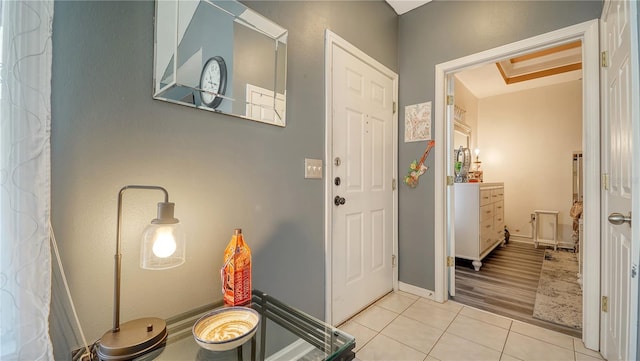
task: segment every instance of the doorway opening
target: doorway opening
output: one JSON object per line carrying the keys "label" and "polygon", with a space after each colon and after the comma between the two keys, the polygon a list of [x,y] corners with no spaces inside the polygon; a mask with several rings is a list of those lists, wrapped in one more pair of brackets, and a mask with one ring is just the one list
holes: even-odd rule
{"label": "doorway opening", "polygon": [[[446,267],[445,261],[447,257],[455,257],[455,193],[453,185],[447,185],[446,180],[454,176],[454,154],[453,145],[454,123],[454,105],[452,101],[446,102],[454,93],[453,74],[468,69],[552,47],[577,41],[582,42],[583,77],[581,91],[583,101],[582,110],[582,144],[584,160],[584,226],[583,257],[585,264],[600,264],[599,243],[600,224],[599,217],[600,200],[599,195],[599,54],[597,20],[584,23],[441,64],[436,67],[436,90],[435,111],[436,147],[436,208],[435,237],[444,241],[436,243],[436,299],[444,301],[449,298],[450,293],[455,293],[455,267]],[[583,277],[583,333],[582,338],[588,348],[597,350],[599,345],[599,295],[600,275],[597,267],[586,267]]]}
{"label": "doorway opening", "polygon": [[[574,155],[582,153],[582,47],[579,41],[552,46],[454,73],[454,124],[453,149],[459,154],[453,161],[466,160],[466,164],[454,169],[455,249],[455,301],[580,338],[582,327],[582,292],[579,276],[579,227],[581,211],[583,199],[579,186],[583,184],[581,172],[572,170]],[[461,149],[469,153],[470,158],[460,158]]]}

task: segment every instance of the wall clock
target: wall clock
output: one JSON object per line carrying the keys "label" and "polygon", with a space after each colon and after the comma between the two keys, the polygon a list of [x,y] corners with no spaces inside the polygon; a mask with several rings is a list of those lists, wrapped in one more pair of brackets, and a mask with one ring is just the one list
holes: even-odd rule
{"label": "wall clock", "polygon": [[203,104],[214,109],[219,106],[223,99],[223,98],[215,94],[224,95],[226,90],[227,70],[225,62],[223,58],[219,56],[216,56],[209,59],[205,64],[202,71],[200,79],[200,96]]}

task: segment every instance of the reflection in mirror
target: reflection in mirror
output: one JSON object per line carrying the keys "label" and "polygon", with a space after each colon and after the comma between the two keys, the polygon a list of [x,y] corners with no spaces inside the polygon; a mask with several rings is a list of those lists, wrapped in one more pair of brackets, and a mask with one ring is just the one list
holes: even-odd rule
{"label": "reflection in mirror", "polygon": [[471,143],[470,139],[471,137],[471,128],[461,122],[455,121],[454,124],[454,149],[459,149],[460,147],[465,148],[469,148]]}
{"label": "reflection in mirror", "polygon": [[286,126],[285,114],[286,110],[287,30],[236,1],[226,0],[160,0],[156,2],[154,77],[154,98],[206,110],[224,113],[280,126]]}

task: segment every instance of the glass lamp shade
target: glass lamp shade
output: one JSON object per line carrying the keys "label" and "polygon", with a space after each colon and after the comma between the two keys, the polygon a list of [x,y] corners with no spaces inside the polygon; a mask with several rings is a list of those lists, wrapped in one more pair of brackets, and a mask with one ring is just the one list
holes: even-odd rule
{"label": "glass lamp shade", "polygon": [[140,258],[140,267],[144,269],[157,270],[168,269],[182,265],[185,261],[185,234],[180,224],[176,223],[165,224],[159,223],[152,223],[147,227],[143,233]]}

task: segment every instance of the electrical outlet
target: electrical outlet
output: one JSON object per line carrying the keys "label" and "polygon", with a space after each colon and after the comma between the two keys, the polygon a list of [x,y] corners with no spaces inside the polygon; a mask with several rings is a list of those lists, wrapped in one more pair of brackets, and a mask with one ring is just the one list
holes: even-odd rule
{"label": "electrical outlet", "polygon": [[305,158],[305,170],[304,177],[307,179],[321,179],[323,174],[322,167],[322,159],[313,159]]}

